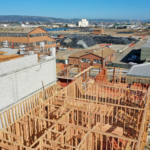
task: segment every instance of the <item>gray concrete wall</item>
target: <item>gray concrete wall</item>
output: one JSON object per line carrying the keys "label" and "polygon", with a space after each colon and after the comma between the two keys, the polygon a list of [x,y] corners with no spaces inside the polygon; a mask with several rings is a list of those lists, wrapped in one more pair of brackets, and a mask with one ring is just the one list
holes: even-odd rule
{"label": "gray concrete wall", "polygon": [[24,57],[8,61],[7,61],[0,63],[0,76],[4,74],[7,74],[15,71],[18,70],[25,68],[27,68],[37,64],[38,63],[38,59],[37,54],[33,55],[28,55]]}
{"label": "gray concrete wall", "polygon": [[56,81],[56,60],[53,56],[51,59],[46,61],[27,68],[16,71],[13,72],[7,75],[3,76],[0,77],[0,111],[8,107],[13,104],[18,102],[35,93],[39,90],[43,89],[43,87],[42,80],[45,86],[48,86],[54,84]]}
{"label": "gray concrete wall", "polygon": [[141,49],[141,53],[140,60],[143,60],[141,61],[148,59],[146,58],[150,58],[150,49],[148,48],[146,48],[142,47]]}

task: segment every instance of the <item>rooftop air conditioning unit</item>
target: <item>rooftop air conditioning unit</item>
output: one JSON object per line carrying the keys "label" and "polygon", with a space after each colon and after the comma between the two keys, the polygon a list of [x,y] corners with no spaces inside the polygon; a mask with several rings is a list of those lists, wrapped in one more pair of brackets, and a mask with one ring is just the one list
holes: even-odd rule
{"label": "rooftop air conditioning unit", "polygon": [[25,54],[25,45],[20,45],[19,51],[20,49],[20,54]]}
{"label": "rooftop air conditioning unit", "polygon": [[3,41],[3,45],[5,48],[8,47],[8,42],[7,41]]}
{"label": "rooftop air conditioning unit", "polygon": [[44,48],[45,44],[44,42],[40,42],[40,47],[43,48]]}
{"label": "rooftop air conditioning unit", "polygon": [[52,47],[50,48],[51,56],[54,56],[55,58],[56,48],[54,47]]}
{"label": "rooftop air conditioning unit", "polygon": [[28,55],[33,55],[34,53],[34,51],[28,51]]}

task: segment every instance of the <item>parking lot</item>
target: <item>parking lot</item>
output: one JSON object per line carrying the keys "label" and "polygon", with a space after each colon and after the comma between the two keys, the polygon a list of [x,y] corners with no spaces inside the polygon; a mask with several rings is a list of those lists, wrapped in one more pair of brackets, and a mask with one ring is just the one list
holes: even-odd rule
{"label": "parking lot", "polygon": [[116,53],[116,58],[111,62],[116,63],[125,64],[129,63],[128,59],[132,57],[132,55],[138,55],[140,58],[140,54],[136,51],[139,49],[141,49],[141,48],[146,42],[146,40],[142,40],[144,41],[140,41],[133,46],[126,49],[122,54],[118,53]]}

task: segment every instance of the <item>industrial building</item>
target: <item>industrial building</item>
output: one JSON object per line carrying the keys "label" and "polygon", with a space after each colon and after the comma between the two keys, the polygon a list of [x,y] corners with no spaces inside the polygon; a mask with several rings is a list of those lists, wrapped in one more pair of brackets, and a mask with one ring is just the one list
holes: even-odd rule
{"label": "industrial building", "polygon": [[88,27],[89,25],[89,21],[87,19],[83,19],[80,21],[78,21],[78,27]]}
{"label": "industrial building", "polygon": [[36,28],[32,27],[0,27],[0,46],[3,47],[4,45],[4,40],[6,44],[7,45],[9,45],[5,47],[11,47],[13,42],[14,47],[19,47],[21,45],[25,45],[26,47],[33,46],[38,48],[39,47],[41,42],[44,42],[44,48],[46,49],[50,49],[50,47],[56,47],[56,40],[48,36],[48,32],[39,27]]}
{"label": "industrial building", "polygon": [[143,77],[150,78],[150,68],[149,70],[150,66],[150,63],[145,63],[141,64],[133,66],[132,67],[129,71],[127,75],[130,76],[139,77]]}
{"label": "industrial building", "polygon": [[143,150],[147,140],[150,112],[149,86],[150,80],[146,78],[127,77],[122,75],[122,69],[118,68],[110,68],[103,70],[93,79],[86,78],[85,74],[92,68],[90,67],[79,73],[75,78],[73,82],[66,87],[62,89],[56,84],[47,88],[45,88],[38,93],[3,112],[0,115],[0,126],[1,130],[0,139],[0,147],[4,150],[34,150],[105,150]]}
{"label": "industrial building", "polygon": [[112,49],[107,47],[105,47],[101,48],[88,50],[82,50],[81,52],[77,52],[69,56],[69,64],[72,65],[72,64],[77,65],[89,67],[90,66],[94,66],[105,67],[106,64],[111,61],[115,59],[115,55],[116,51]]}
{"label": "industrial building", "polygon": [[149,40],[142,46],[141,50],[141,54],[140,59],[142,61],[148,61],[149,63],[150,59],[150,40]]}
{"label": "industrial building", "polygon": [[102,28],[95,28],[94,27],[93,34],[97,35],[98,34],[104,34],[104,29]]}

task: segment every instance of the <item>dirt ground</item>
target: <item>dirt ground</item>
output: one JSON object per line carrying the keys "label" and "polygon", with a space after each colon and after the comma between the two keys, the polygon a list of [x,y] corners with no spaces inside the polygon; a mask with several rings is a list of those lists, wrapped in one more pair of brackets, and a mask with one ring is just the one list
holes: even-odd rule
{"label": "dirt ground", "polygon": [[[150,35],[150,31],[149,30],[145,30],[141,32],[137,32],[137,30],[129,29],[106,29],[104,30],[105,34],[107,34],[113,36],[137,36]],[[134,32],[134,34],[117,34],[117,32]]]}

